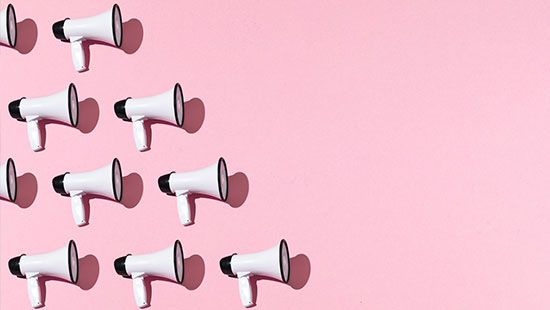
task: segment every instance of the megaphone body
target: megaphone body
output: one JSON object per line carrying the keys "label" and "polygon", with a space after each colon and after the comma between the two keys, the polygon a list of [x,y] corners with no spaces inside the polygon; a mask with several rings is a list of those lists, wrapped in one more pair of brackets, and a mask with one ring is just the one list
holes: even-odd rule
{"label": "megaphone body", "polygon": [[34,98],[23,98],[11,102],[8,107],[11,116],[20,121],[26,121],[27,123],[29,141],[32,149],[36,151],[43,149],[43,145],[38,122],[43,119],[53,120],[71,125],[75,128],[78,124],[79,115],[78,104],[78,97],[75,85],[72,82],[67,88],[52,95]]}
{"label": "megaphone body", "polygon": [[7,8],[1,11],[0,12],[0,43],[7,45],[13,48],[16,46],[17,38],[17,24],[15,12],[14,8],[12,4],[8,4]]}
{"label": "megaphone body", "polygon": [[17,178],[15,166],[13,159],[9,158],[6,163],[0,166],[0,197],[11,201],[12,202],[16,201],[17,193]]}
{"label": "megaphone body", "polygon": [[146,132],[144,126],[144,121],[148,119],[164,121],[175,125],[179,127],[183,127],[184,117],[184,100],[182,88],[178,82],[174,87],[167,91],[157,95],[139,98],[128,98],[117,102],[114,106],[115,113],[121,120],[133,122],[133,130],[136,146],[140,152],[148,149]]}
{"label": "megaphone body", "polygon": [[161,191],[169,195],[175,195],[177,198],[177,207],[180,220],[183,225],[188,225],[192,224],[189,195],[194,194],[199,194],[206,195],[217,198],[223,201],[227,201],[228,187],[228,176],[226,164],[224,158],[219,158],[218,162],[205,168],[192,171],[179,173],[173,172],[159,177],[158,184]]}
{"label": "megaphone body", "polygon": [[220,267],[223,273],[231,277],[237,277],[239,282],[239,290],[242,304],[246,307],[250,307],[254,305],[250,280],[250,276],[263,276],[279,280],[288,284],[290,273],[290,261],[288,247],[286,242],[283,238],[276,246],[263,251],[247,254],[235,254],[225,257],[220,260]]}
{"label": "megaphone body", "polygon": [[122,22],[122,18],[119,6],[116,4],[109,10],[95,16],[77,19],[67,19],[53,23],[52,30],[55,37],[65,42],[71,42],[72,56],[75,69],[80,72],[86,70],[85,56],[82,44],[84,40],[95,40],[110,44],[120,48],[122,44],[123,31]]}
{"label": "megaphone body", "polygon": [[166,249],[151,253],[138,255],[133,255],[129,254],[125,256],[118,258],[114,262],[114,266],[116,273],[124,277],[133,279],[133,287],[135,300],[138,307],[144,307],[149,306],[147,292],[144,283],[144,278],[148,276],[154,276],[164,278],[179,283],[183,283],[184,273],[184,255],[182,246],[180,241],[176,240],[174,244]]}
{"label": "megaphone body", "polygon": [[78,281],[79,270],[77,249],[75,241],[71,240],[67,245],[57,250],[47,253],[32,255],[27,255],[23,254],[14,258],[10,259],[8,265],[11,273],[20,278],[26,278],[29,298],[32,306],[37,307],[43,306],[41,290],[38,281],[39,276],[48,276],[57,278],[75,283]]}
{"label": "megaphone body", "polygon": [[52,183],[54,190],[63,196],[70,196],[74,220],[77,226],[81,226],[87,224],[86,219],[85,210],[82,199],[87,194],[96,195],[113,199],[120,203],[122,196],[122,173],[119,160],[115,158],[111,163],[101,168],[89,171],[77,173],[66,173],[53,178]]}

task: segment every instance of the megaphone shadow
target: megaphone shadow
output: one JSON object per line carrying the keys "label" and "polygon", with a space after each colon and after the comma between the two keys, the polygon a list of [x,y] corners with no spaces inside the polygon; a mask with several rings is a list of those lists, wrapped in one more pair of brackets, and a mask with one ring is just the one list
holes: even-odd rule
{"label": "megaphone shadow", "polygon": [[83,290],[89,290],[94,287],[98,279],[99,275],[100,268],[98,259],[93,255],[89,254],[79,259],[79,276],[78,280],[76,284]]}
{"label": "megaphone shadow", "polygon": [[37,179],[32,173],[28,173],[28,172],[18,177],[17,178],[17,191],[18,191],[15,203],[21,208],[26,208],[30,207],[35,200],[37,195],[38,189]]}
{"label": "megaphone shadow", "polygon": [[[99,106],[97,101],[93,98],[90,97],[78,103],[79,107],[78,123],[76,128],[82,133],[87,134],[91,132],[96,126],[98,122],[99,118]],[[61,122],[55,120],[45,119],[38,122],[41,136],[41,143],[43,146],[42,152],[46,146],[46,137],[47,135],[46,126],[53,124],[60,125],[73,128],[71,125]]]}
{"label": "megaphone shadow", "polygon": [[[78,280],[76,284],[80,289],[85,290],[90,290],[96,283],[98,279],[99,275],[99,268],[100,270],[98,259],[93,255],[89,254],[79,259],[79,271]],[[43,308],[46,304],[46,294],[47,296],[46,282],[52,281],[65,282],[63,283],[74,284],[71,282],[66,280],[48,276],[42,276],[38,278],[38,283],[42,294],[41,297],[41,306],[36,308]]]}
{"label": "megaphone shadow", "polygon": [[34,20],[29,18],[17,23],[17,40],[15,48],[19,53],[23,54],[27,54],[31,52],[36,44],[38,35],[37,25]]}
{"label": "megaphone shadow", "polygon": [[[38,188],[37,184],[37,180],[35,176],[31,173],[25,173],[17,178],[17,189],[16,200],[13,202],[21,208],[25,209],[29,207],[34,201],[37,195]],[[10,200],[2,197],[0,197],[0,201],[4,201],[11,202]]]}
{"label": "megaphone shadow", "polygon": [[[183,285],[186,289],[191,290],[195,290],[199,287],[202,282],[204,278],[205,272],[205,264],[203,258],[199,255],[196,254],[184,259],[184,278]],[[178,284],[177,282],[171,281],[161,277],[152,276],[148,276],[144,278],[144,282],[147,294],[147,304],[150,305],[143,308],[146,308],[150,307],[152,298],[152,282],[157,281],[161,281],[170,282]]]}
{"label": "megaphone shadow", "polygon": [[[143,41],[143,26],[141,22],[137,19],[133,18],[123,23],[123,31],[122,44],[120,48],[123,51],[127,54],[134,54],[140,47]],[[85,58],[85,65],[86,69],[81,72],[85,72],[89,70],[89,66],[91,59],[90,46],[95,45],[102,45],[116,48],[116,46],[101,41],[93,40],[84,40],[82,43],[82,47],[84,52]]]}
{"label": "megaphone shadow", "polygon": [[[136,173],[130,173],[130,174],[122,178],[123,182],[122,199],[120,202],[125,208],[130,209],[135,207],[139,202],[143,194],[143,181],[140,175]],[[81,226],[88,226],[91,213],[90,208],[90,200],[98,198],[99,199],[114,201],[117,201],[103,196],[91,194],[87,194],[82,196],[82,200],[85,212],[85,221],[87,223]]]}
{"label": "megaphone shadow", "polygon": [[[16,44],[14,48],[16,50],[21,54],[27,54],[31,52],[36,44],[38,35],[37,25],[34,20],[29,18],[17,23],[17,39]],[[11,47],[2,43],[1,43],[0,44],[2,46]]]}
{"label": "megaphone shadow", "polygon": [[[309,258],[304,254],[299,254],[294,257],[290,259],[290,275],[289,282],[286,284],[296,290],[302,289],[307,283],[310,277],[311,271],[311,266]],[[258,295],[257,282],[263,280],[265,280],[283,283],[281,281],[266,277],[260,276],[255,276],[250,278],[250,284],[251,284],[254,307],[256,303]]]}

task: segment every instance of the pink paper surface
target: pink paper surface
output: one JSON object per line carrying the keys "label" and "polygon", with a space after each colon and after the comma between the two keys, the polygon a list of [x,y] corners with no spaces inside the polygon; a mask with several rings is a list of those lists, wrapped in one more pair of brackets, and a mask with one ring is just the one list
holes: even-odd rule
{"label": "pink paper surface", "polygon": [[[25,281],[10,275],[6,264],[11,257],[54,250],[75,239],[81,259],[81,282],[78,286],[58,281],[46,281],[46,309],[136,309],[131,281],[115,274],[113,260],[128,253],[139,254],[162,249],[180,239],[187,259],[185,286],[163,281],[152,281],[151,309],[241,309],[237,281],[222,274],[217,263],[226,255],[266,249],[285,237],[292,255],[291,286],[265,279],[257,282],[257,309],[548,309],[550,305],[550,207],[550,3],[543,1],[443,1],[119,1],[125,26],[123,50],[97,44],[90,47],[90,71],[78,74],[73,68],[70,45],[53,38],[51,24],[66,17],[77,18],[104,12],[114,3],[106,1],[13,1],[19,23],[19,51],[0,46],[0,159],[14,158],[20,178],[20,206],[2,201],[0,211],[0,309],[30,309]],[[197,199],[195,225],[183,228],[177,216],[176,200],[159,191],[156,178],[167,172],[193,170],[214,163],[221,155],[226,159],[230,176],[230,204],[211,199]],[[46,151],[35,153],[28,146],[26,125],[11,118],[6,107],[11,100],[52,94],[66,87],[75,82],[81,102],[81,130],[56,124],[47,125]],[[119,157],[126,180],[124,204],[96,198],[90,202],[90,225],[79,228],[73,222],[69,199],[53,192],[51,178],[67,171],[79,172],[102,166]],[[118,120],[112,106],[119,99],[152,95],[168,90],[178,81],[182,86],[186,101],[186,130],[160,124],[152,125],[152,150],[139,154],[134,145],[131,124]]]}

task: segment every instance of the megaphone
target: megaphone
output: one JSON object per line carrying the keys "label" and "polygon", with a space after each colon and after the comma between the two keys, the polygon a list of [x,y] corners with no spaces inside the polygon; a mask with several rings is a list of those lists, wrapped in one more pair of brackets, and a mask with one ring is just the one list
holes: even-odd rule
{"label": "megaphone", "polygon": [[95,40],[110,44],[120,48],[122,44],[123,33],[122,18],[119,6],[115,3],[110,10],[95,16],[77,19],[66,18],[53,24],[52,29],[54,36],[58,39],[64,42],[71,42],[72,56],[75,69],[79,72],[86,70],[85,55],[82,44],[84,40]]}
{"label": "megaphone", "polygon": [[180,284],[183,283],[184,275],[184,255],[182,246],[180,241],[176,240],[174,244],[163,250],[147,254],[135,255],[129,254],[125,256],[118,258],[114,261],[115,272],[125,278],[133,278],[133,285],[134,295],[137,306],[141,308],[149,305],[148,300],[147,291],[144,282],[144,278],[148,276],[153,276],[160,277],[174,281]]}
{"label": "megaphone", "polygon": [[15,166],[13,159],[8,158],[7,162],[0,166],[0,197],[8,200],[12,202],[16,201],[17,193],[17,178]]}
{"label": "megaphone", "polygon": [[154,119],[170,123],[179,127],[183,127],[184,117],[184,100],[182,88],[178,82],[174,87],[167,91],[157,95],[139,98],[129,98],[115,102],[114,109],[116,116],[125,121],[129,121],[133,122],[133,130],[136,146],[140,152],[148,149],[146,132],[144,126],[144,121],[148,119]]}
{"label": "megaphone", "polygon": [[41,290],[38,281],[39,276],[49,276],[72,282],[77,284],[79,272],[78,256],[76,244],[72,239],[67,245],[57,250],[43,254],[29,255],[22,254],[9,260],[8,265],[10,273],[20,278],[27,278],[27,283],[28,295],[32,306],[36,308],[43,306]]}
{"label": "megaphone", "polygon": [[43,145],[38,122],[43,119],[47,119],[57,121],[71,125],[75,128],[78,124],[79,115],[78,104],[78,98],[75,85],[72,82],[67,88],[57,93],[52,95],[34,98],[29,98],[23,97],[10,103],[8,107],[10,115],[15,119],[27,122],[28,136],[31,147],[35,152],[43,149]]}
{"label": "megaphone", "polygon": [[14,8],[12,4],[8,4],[7,8],[1,11],[0,12],[0,43],[7,45],[13,48],[16,46],[17,38],[17,24],[15,12]]}
{"label": "megaphone", "polygon": [[241,301],[244,307],[250,307],[254,305],[250,280],[250,276],[263,276],[273,278],[288,284],[290,273],[290,261],[288,247],[286,241],[282,239],[279,244],[269,249],[263,251],[247,254],[235,254],[225,257],[220,260],[220,267],[222,272],[228,276],[238,278],[239,284],[239,289]]}
{"label": "megaphone", "polygon": [[191,194],[199,194],[206,195],[217,198],[223,201],[227,201],[228,187],[228,176],[226,164],[224,159],[220,157],[218,162],[205,168],[192,171],[178,173],[174,172],[160,176],[158,180],[158,184],[161,191],[169,195],[175,195],[177,198],[177,207],[180,220],[183,225],[188,225],[192,224],[189,196]]}
{"label": "megaphone", "polygon": [[82,226],[86,224],[86,217],[83,202],[83,195],[90,194],[109,198],[120,202],[122,198],[122,193],[123,187],[121,166],[119,161],[116,157],[111,163],[101,168],[89,171],[77,173],[67,173],[53,177],[52,184],[55,191],[63,196],[70,196],[74,221],[77,226]]}

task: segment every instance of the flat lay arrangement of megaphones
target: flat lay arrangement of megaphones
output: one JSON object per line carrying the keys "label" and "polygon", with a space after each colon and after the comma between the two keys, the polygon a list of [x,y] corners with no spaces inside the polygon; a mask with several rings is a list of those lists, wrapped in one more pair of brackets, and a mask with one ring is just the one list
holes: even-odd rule
{"label": "flat lay arrangement of megaphones", "polygon": [[[70,197],[74,223],[80,227],[88,224],[87,203],[89,197],[99,197],[121,203],[124,195],[122,168],[119,160],[115,157],[110,163],[90,171],[66,172],[53,177],[51,182],[54,191],[62,196]],[[76,85],[71,82],[67,87],[52,94],[32,98],[22,97],[8,103],[8,111],[12,118],[27,123],[28,140],[33,151],[44,151],[45,143],[40,123],[57,123],[77,127],[83,112],[80,110]],[[157,179],[160,192],[176,197],[177,212],[181,223],[186,226],[192,224],[191,206],[195,198],[205,196],[226,202],[229,194],[229,183],[227,165],[221,156],[214,164],[197,170],[165,173]],[[120,119],[132,123],[134,140],[138,151],[149,150],[149,144],[145,122],[150,121],[174,125],[181,128],[184,124],[185,106],[182,86],[177,82],[173,87],[159,94],[138,98],[127,97],[114,103],[114,114]],[[12,258],[7,262],[10,273],[17,277],[27,279],[28,298],[34,308],[44,306],[44,293],[40,282],[40,277],[49,277],[76,284],[81,271],[76,243],[72,240],[61,248],[46,253],[29,255],[23,254]],[[132,279],[136,305],[141,308],[149,306],[149,297],[145,282],[147,277],[154,277],[182,284],[185,276],[185,257],[182,243],[178,240],[164,250],[136,255],[129,254],[114,259],[115,274]],[[56,39],[70,43],[74,67],[79,73],[88,70],[84,43],[97,41],[121,48],[123,40],[123,25],[120,7],[115,3],[111,9],[94,16],[74,19],[68,18],[53,23],[52,31]],[[222,274],[238,279],[240,297],[243,307],[254,306],[251,277],[266,277],[288,284],[290,277],[290,258],[287,242],[283,239],[275,246],[266,250],[245,254],[234,254],[221,258],[219,264]],[[17,200],[18,186],[15,161],[10,158],[0,166],[0,199],[12,202]],[[10,4],[0,12],[0,43],[14,49],[17,44],[17,23],[14,6]],[[24,189],[26,184],[19,184]]]}

